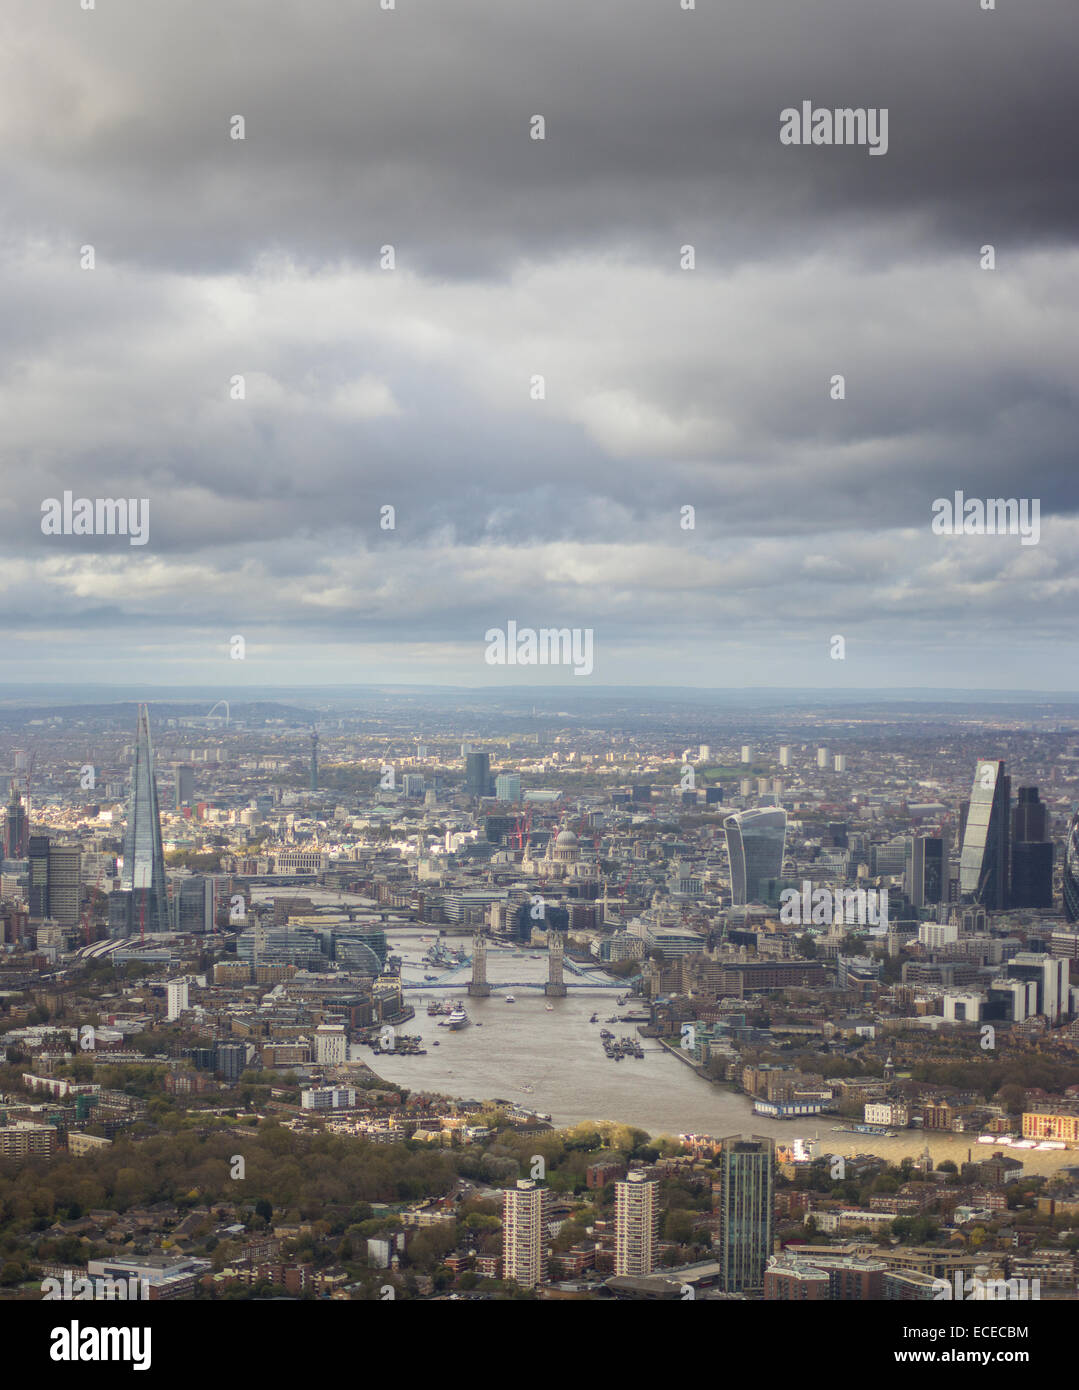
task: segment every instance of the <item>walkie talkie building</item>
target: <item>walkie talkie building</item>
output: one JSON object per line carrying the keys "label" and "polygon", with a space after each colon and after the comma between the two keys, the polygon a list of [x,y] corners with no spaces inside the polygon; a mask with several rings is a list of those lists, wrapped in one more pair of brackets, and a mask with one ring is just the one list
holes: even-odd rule
{"label": "walkie talkie building", "polygon": [[781,879],[788,814],[783,808],[769,807],[737,812],[726,817],[724,824],[730,867],[732,898],[733,905],[742,906],[755,901],[761,901],[767,881]]}

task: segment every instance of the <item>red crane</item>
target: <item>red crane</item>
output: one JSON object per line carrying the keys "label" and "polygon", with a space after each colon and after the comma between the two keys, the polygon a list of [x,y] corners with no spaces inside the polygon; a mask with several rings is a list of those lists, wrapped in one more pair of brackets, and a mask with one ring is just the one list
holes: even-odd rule
{"label": "red crane", "polygon": [[530,836],[532,821],[532,810],[530,806],[525,814],[516,818],[514,830],[511,835],[511,843],[519,850],[523,850],[526,835]]}

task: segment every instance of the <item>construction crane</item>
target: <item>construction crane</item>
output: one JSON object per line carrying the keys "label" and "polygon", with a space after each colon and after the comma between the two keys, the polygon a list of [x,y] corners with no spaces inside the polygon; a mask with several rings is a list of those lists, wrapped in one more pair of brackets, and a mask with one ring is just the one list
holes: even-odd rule
{"label": "construction crane", "polygon": [[514,829],[510,837],[511,845],[517,849],[523,851],[526,836],[530,837],[532,820],[532,808],[528,807],[528,811],[516,818]]}

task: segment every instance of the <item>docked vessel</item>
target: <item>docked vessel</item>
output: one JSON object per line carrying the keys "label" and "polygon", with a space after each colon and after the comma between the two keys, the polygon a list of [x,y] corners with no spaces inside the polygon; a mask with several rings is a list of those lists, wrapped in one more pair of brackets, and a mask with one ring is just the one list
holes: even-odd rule
{"label": "docked vessel", "polygon": [[456,1031],[466,1027],[470,1021],[466,1012],[461,1003],[457,1002],[454,1006],[447,1019],[447,1025],[451,1030]]}

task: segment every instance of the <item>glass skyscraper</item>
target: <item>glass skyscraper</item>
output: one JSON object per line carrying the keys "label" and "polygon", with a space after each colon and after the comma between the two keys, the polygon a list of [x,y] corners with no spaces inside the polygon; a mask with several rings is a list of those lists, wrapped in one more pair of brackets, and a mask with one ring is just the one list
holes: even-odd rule
{"label": "glass skyscraper", "polygon": [[1012,842],[1011,861],[1010,907],[1047,909],[1052,907],[1053,869],[1053,845],[1049,836],[1048,813],[1036,787],[1019,787],[1017,803],[1012,816],[1011,838]]}
{"label": "glass skyscraper", "polygon": [[941,902],[943,897],[944,873],[944,847],[942,838],[933,836],[916,836],[910,843],[910,854],[908,890],[913,907],[924,907]]}
{"label": "glass skyscraper", "polygon": [[771,1139],[758,1136],[732,1136],[722,1139],[719,1168],[719,1204],[720,1226],[717,1256],[721,1268],[720,1283],[725,1292],[743,1292],[763,1289],[765,1268],[772,1251],[774,1144]]}
{"label": "glass skyscraper", "polygon": [[6,809],[2,847],[3,857],[10,859],[20,859],[28,856],[29,828],[25,805],[21,802],[16,780],[12,778],[10,788],[10,799]]}
{"label": "glass skyscraper", "polygon": [[1070,821],[1066,838],[1063,871],[1063,901],[1064,911],[1067,921],[1071,923],[1079,922],[1079,808],[1077,808]]}
{"label": "glass skyscraper", "polygon": [[1008,905],[1010,870],[1010,780],[1005,774],[1004,761],[981,761],[977,764],[965,823],[960,860],[960,892],[963,899],[991,910],[1002,910]]}
{"label": "glass skyscraper", "polygon": [[737,812],[725,818],[724,824],[730,867],[733,906],[743,906],[755,901],[761,901],[769,880],[781,879],[788,814],[783,808],[769,807]]}
{"label": "glass skyscraper", "polygon": [[135,757],[132,769],[119,892],[113,894],[110,903],[110,934],[114,937],[150,933],[168,933],[170,927],[157,788],[147,706],[139,705]]}
{"label": "glass skyscraper", "polygon": [[471,752],[466,755],[466,789],[469,796],[477,798],[487,797],[490,779],[490,755],[485,752]]}

